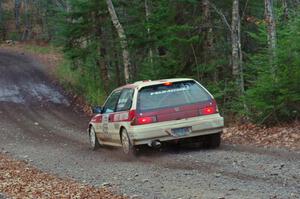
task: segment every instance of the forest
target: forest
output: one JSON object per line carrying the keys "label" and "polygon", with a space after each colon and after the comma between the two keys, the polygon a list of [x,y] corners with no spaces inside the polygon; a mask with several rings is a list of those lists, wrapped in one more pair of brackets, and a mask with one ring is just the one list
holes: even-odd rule
{"label": "forest", "polygon": [[250,122],[269,125],[298,120],[300,115],[300,0],[178,0],[19,0],[0,0],[0,42],[25,42],[34,41],[38,44],[53,46],[63,52],[64,60],[57,69],[63,84],[68,88],[84,96],[90,104],[101,104],[110,91],[118,86],[140,80],[187,77],[196,79],[210,91],[217,100],[220,110],[228,121]]}

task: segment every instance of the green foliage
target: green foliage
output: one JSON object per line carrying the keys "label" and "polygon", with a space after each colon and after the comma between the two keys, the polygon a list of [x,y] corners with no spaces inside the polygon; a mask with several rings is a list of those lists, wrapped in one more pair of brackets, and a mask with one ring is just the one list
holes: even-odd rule
{"label": "green foliage", "polygon": [[[217,100],[222,113],[226,115],[241,113],[255,122],[262,123],[268,123],[280,121],[291,120],[298,116],[299,98],[299,92],[296,79],[299,79],[298,58],[298,44],[294,42],[297,38],[297,20],[293,20],[289,24],[279,19],[278,48],[276,64],[277,68],[275,78],[271,74],[268,50],[266,49],[267,43],[267,37],[264,21],[258,18],[263,18],[263,3],[255,1],[248,4],[242,0],[241,4],[246,6],[244,12],[255,13],[257,18],[248,16],[257,21],[248,23],[243,20],[243,43],[245,50],[244,76],[246,92],[244,97],[240,98],[237,94],[238,89],[232,78],[230,62],[231,45],[228,39],[229,33],[219,15],[211,9],[212,45],[212,49],[204,49],[206,39],[207,27],[203,27],[205,23],[202,13],[202,4],[198,1],[189,0],[175,1],[161,0],[147,1],[150,14],[146,17],[144,1],[137,0],[130,3],[124,2],[114,2],[117,13],[126,33],[130,49],[133,77],[132,81],[144,79],[158,79],[178,77],[189,77],[197,79],[210,90]],[[122,77],[122,55],[120,49],[118,37],[111,24],[107,11],[106,5],[95,0],[91,1],[76,0],[71,2],[72,11],[64,14],[68,19],[63,21],[60,30],[61,39],[60,44],[63,40],[65,54],[70,60],[69,73],[79,74],[74,85],[84,85],[84,87],[76,86],[93,103],[99,103],[98,97],[102,99],[105,95],[103,91],[103,81],[99,75],[100,71],[98,61],[105,58],[100,56],[99,49],[104,45],[107,51],[106,60],[109,64],[108,70],[110,77],[111,90],[117,85],[114,79]],[[223,7],[225,17],[230,18],[231,1],[216,2],[216,7]],[[100,36],[96,34],[100,26],[105,35]],[[285,50],[294,44],[293,52]],[[277,15],[282,15],[282,9],[277,9]],[[295,19],[300,16],[290,16]],[[105,41],[100,39],[105,36]]]}
{"label": "green foliage", "polygon": [[[195,1],[185,1],[177,2],[175,3],[164,0],[162,1],[152,1],[152,11],[150,16],[148,22],[145,22],[145,29],[148,28],[151,30],[148,40],[148,51],[150,48],[154,49],[153,63],[148,63],[151,61],[147,56],[142,60],[143,66],[146,66],[148,70],[143,70],[143,71],[140,77],[150,77],[147,79],[155,79],[181,76],[183,75],[193,77],[193,69],[196,63],[194,61],[190,62],[190,60],[194,60],[194,56],[192,50],[192,45],[199,49],[200,41],[200,37],[196,30],[198,25],[194,23],[197,17],[192,20],[188,17],[185,18],[187,11],[193,8],[195,9],[199,9],[199,4],[195,3]],[[177,9],[181,6],[181,10]]]}
{"label": "green foliage", "polygon": [[[77,94],[80,94],[81,96],[85,96],[87,101],[91,104],[96,105],[102,104],[104,101],[106,96],[103,92],[103,90],[99,76],[95,75],[91,70],[79,71],[81,70],[74,70],[72,66],[71,62],[66,59],[57,67],[56,74],[56,75],[60,81],[61,84],[67,89],[72,91]],[[86,67],[93,67],[93,64],[89,63],[90,64]]]}
{"label": "green foliage", "polygon": [[257,77],[253,78],[250,87],[247,91],[245,96],[245,100],[249,110],[244,113],[255,122],[260,123],[265,123],[270,124],[282,121],[290,121],[300,116],[300,39],[300,18],[297,16],[283,27],[278,27],[278,36],[277,59],[275,64],[276,70],[275,74],[272,74],[270,68],[270,62],[266,50],[263,50],[260,54],[256,54],[252,56],[251,64],[256,68],[255,72],[247,75],[253,77],[256,73]]}
{"label": "green foliage", "polygon": [[[63,83],[76,91],[75,92],[83,95],[89,103],[96,105],[102,104],[108,91],[105,91],[104,81],[101,76],[100,63],[101,61],[106,63],[105,56],[101,56],[101,50],[105,44],[102,42],[106,40],[100,37],[104,37],[103,29],[107,28],[107,19],[106,4],[102,1],[94,0],[90,1],[80,0],[69,1],[72,10],[68,12],[64,12],[60,13],[61,18],[57,19],[57,24],[59,27],[55,43],[63,46],[63,51],[65,56],[68,61],[67,63],[60,66],[61,70],[58,71],[62,79],[66,74],[67,80]],[[108,84],[112,90],[116,85],[116,82],[108,82]],[[108,68],[108,70],[113,70],[112,68]]]}
{"label": "green foliage", "polygon": [[7,34],[6,37],[9,41],[10,40],[17,41],[19,38],[20,37],[18,32],[9,32],[8,36]]}
{"label": "green foliage", "polygon": [[[171,1],[167,0],[133,0],[131,1],[113,1],[118,18],[124,29],[127,39],[131,65],[129,69],[132,77],[131,82],[146,79],[159,79],[179,77],[188,77],[196,79],[207,88],[215,97],[221,111],[224,116],[241,114],[252,121],[259,123],[269,123],[293,120],[299,116],[299,106],[300,27],[300,18],[299,11],[289,3],[289,19],[284,17],[284,9],[280,1],[274,4],[278,42],[277,57],[274,61],[276,66],[275,74],[271,74],[270,57],[267,40],[266,23],[264,19],[264,2],[256,0],[252,1],[244,0],[240,1],[241,27],[241,44],[243,52],[243,69],[245,88],[245,95],[240,97],[241,93],[232,74],[231,54],[232,55],[231,33],[225,21],[231,24],[232,0],[210,1],[210,6],[203,5],[204,1],[190,0]],[[57,74],[64,85],[85,96],[88,101],[93,104],[101,104],[106,96],[110,91],[124,82],[124,69],[120,37],[112,23],[105,1],[93,0],[35,0],[30,2],[29,14],[35,39],[48,41],[62,48],[66,61],[58,67]],[[3,37],[14,40],[18,40],[24,31],[25,13],[21,5],[20,16],[20,32],[13,30],[9,31]],[[0,17],[0,29],[15,21],[12,10],[5,10],[4,15]],[[27,46],[27,50],[40,53],[47,53],[52,51],[52,47],[47,48]]]}

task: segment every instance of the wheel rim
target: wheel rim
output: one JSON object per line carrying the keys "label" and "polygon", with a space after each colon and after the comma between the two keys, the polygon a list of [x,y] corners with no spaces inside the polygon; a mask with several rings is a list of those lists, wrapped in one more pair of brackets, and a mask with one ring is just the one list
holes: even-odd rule
{"label": "wheel rim", "polygon": [[93,148],[95,147],[96,141],[96,137],[95,133],[93,129],[91,129],[90,132],[90,143]]}
{"label": "wheel rim", "polygon": [[128,154],[130,149],[130,145],[128,137],[126,133],[122,133],[122,144],[124,153]]}

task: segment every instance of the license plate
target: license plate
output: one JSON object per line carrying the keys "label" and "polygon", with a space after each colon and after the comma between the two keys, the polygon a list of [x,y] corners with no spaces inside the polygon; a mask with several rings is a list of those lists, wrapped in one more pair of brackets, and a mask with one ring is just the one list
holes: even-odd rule
{"label": "license plate", "polygon": [[191,133],[191,127],[185,127],[181,128],[171,129],[171,131],[173,135],[178,137],[185,136]]}

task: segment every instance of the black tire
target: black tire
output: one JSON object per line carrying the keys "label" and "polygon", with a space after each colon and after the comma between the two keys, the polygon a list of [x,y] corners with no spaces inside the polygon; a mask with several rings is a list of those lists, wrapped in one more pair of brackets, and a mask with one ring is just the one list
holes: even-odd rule
{"label": "black tire", "polygon": [[90,149],[94,151],[98,149],[99,147],[100,149],[100,144],[96,135],[95,129],[92,127],[89,129],[89,137]]}
{"label": "black tire", "polygon": [[137,153],[136,147],[133,145],[129,137],[127,130],[124,127],[121,131],[121,135],[120,135],[122,146],[122,150],[125,155],[130,158],[136,157]]}
{"label": "black tire", "polygon": [[214,148],[218,148],[220,146],[221,142],[221,134],[220,132],[218,133],[207,135],[206,136],[206,144],[207,148],[214,149]]}

